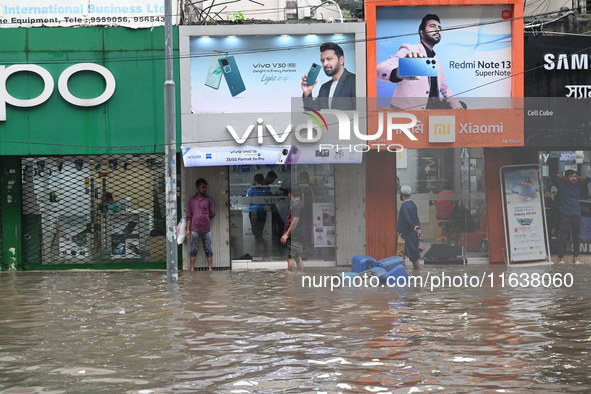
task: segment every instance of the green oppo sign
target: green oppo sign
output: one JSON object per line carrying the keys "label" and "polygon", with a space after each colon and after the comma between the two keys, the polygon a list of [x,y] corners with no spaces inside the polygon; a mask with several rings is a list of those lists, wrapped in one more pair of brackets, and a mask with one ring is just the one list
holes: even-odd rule
{"label": "green oppo sign", "polygon": [[[0,35],[3,45],[0,49],[0,155],[49,155],[139,153],[164,153],[164,99],[163,88],[165,80],[164,41],[164,28],[142,29],[129,29],[121,27],[80,27],[66,28],[0,29]],[[178,61],[175,61],[175,76],[178,85]],[[175,36],[175,56],[179,55]],[[181,103],[178,95],[176,102]]]}

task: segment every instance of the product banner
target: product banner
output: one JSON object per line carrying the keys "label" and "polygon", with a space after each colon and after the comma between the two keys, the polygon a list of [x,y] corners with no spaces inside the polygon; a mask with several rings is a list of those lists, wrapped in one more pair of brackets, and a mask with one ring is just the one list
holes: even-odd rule
{"label": "product banner", "polygon": [[[485,5],[481,6],[422,6],[410,7],[394,6],[376,7],[376,56],[377,96],[381,98],[379,108],[409,109],[408,98],[415,98],[414,103],[409,106],[415,109],[443,109],[510,108],[511,101],[496,101],[493,106],[483,106],[491,103],[471,100],[472,97],[511,97],[512,71],[511,44],[511,29],[512,7],[507,5]],[[441,98],[442,102],[426,104],[429,98]],[[400,102],[400,98],[406,98],[407,102]]]}
{"label": "product banner", "polygon": [[[246,113],[289,112],[291,107],[290,98],[295,97],[305,98],[313,102],[316,98],[341,97],[356,98],[355,51],[355,34],[313,34],[311,35],[285,35],[190,37],[190,48],[191,108],[193,114],[214,113]],[[340,75],[339,83],[333,86],[334,90],[331,95],[332,75]]]}
{"label": "product banner", "polygon": [[540,188],[541,181],[539,168],[536,164],[532,166],[505,166],[501,168],[501,176],[504,218],[506,227],[506,237],[507,263],[532,262],[550,262],[550,253],[547,239],[544,202]]}
{"label": "product banner", "polygon": [[[164,25],[164,1],[130,0],[123,2],[114,2],[110,0],[89,0],[85,1],[57,0],[50,2],[39,0],[5,0],[0,6],[0,27],[62,27],[85,26],[122,26],[134,28],[146,28]],[[178,24],[178,13],[174,11],[173,24]]]}
{"label": "product banner", "polygon": [[334,220],[335,220],[334,203],[314,203],[312,207],[314,224],[314,247],[335,247],[336,243],[335,228],[336,226]]}
{"label": "product banner", "polygon": [[182,147],[183,162],[185,167],[208,166],[226,166],[247,164],[252,165],[262,165],[315,164],[342,163],[361,163],[363,153],[357,151],[336,146],[302,145],[286,145],[274,146],[269,146],[197,147]]}

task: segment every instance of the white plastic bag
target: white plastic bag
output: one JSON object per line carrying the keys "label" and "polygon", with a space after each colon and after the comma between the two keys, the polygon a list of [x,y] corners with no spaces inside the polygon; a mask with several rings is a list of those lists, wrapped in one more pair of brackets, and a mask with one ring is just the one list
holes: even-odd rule
{"label": "white plastic bag", "polygon": [[181,219],[180,220],[177,226],[176,237],[177,235],[177,244],[181,244],[185,241],[186,237],[186,232],[187,222],[185,218]]}

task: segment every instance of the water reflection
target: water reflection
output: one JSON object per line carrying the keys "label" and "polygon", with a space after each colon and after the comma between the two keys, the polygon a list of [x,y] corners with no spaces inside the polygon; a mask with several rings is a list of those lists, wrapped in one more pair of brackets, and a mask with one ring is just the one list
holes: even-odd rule
{"label": "water reflection", "polygon": [[[350,288],[302,288],[300,275],[269,271],[239,272],[182,272],[177,287],[166,284],[166,272],[0,272],[0,393],[389,393],[571,393],[591,392],[589,343],[591,339],[591,304],[588,292],[591,266],[563,266],[527,268],[475,266],[426,267],[419,275],[494,275],[516,273],[572,273],[576,281],[572,288],[516,288],[486,285],[478,288]],[[334,275],[341,271],[323,269],[306,272],[311,275]]]}

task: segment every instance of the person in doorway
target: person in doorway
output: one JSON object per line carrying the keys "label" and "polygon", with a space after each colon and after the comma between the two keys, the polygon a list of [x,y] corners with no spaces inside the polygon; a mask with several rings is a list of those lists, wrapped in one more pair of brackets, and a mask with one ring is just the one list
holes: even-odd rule
{"label": "person in doorway", "polygon": [[591,181],[590,177],[578,176],[574,170],[566,170],[564,175],[554,174],[550,175],[553,182],[558,190],[560,213],[560,223],[558,235],[559,247],[558,253],[559,263],[564,264],[564,257],[566,246],[572,231],[573,249],[573,262],[576,264],[582,264],[578,259],[579,255],[581,238],[582,222],[580,206],[580,192],[582,188],[587,186]]}
{"label": "person in doorway", "polygon": [[420,227],[420,221],[418,215],[418,209],[416,205],[411,199],[411,188],[407,185],[402,185],[400,197],[402,202],[399,213],[397,226],[399,234],[398,239],[397,256],[404,258],[405,255],[408,256],[413,265],[414,269],[421,270],[420,261],[419,238],[422,238],[422,231]]}
{"label": "person in doorway", "polygon": [[320,50],[321,55],[320,60],[326,76],[331,77],[331,80],[323,84],[320,88],[317,99],[313,99],[312,92],[317,82],[317,80],[312,84],[306,83],[307,75],[302,76],[301,88],[303,92],[303,97],[304,107],[311,108],[317,110],[325,109],[352,110],[356,110],[356,78],[355,74],[350,72],[344,67],[345,59],[343,49],[336,43],[329,42],[321,45]]}
{"label": "person in doorway", "polygon": [[[279,241],[281,236],[282,236],[285,224],[280,214],[276,204],[272,203],[274,204],[270,204],[270,208],[272,221],[272,229],[273,241],[274,243]],[[271,191],[271,195],[276,196],[283,195],[283,193],[279,190],[274,193],[271,189],[271,185],[275,182],[278,177],[274,170],[270,170],[265,177],[264,184],[269,187]]]}
{"label": "person in doorway", "polygon": [[[443,64],[436,56],[434,48],[441,40],[441,25],[440,18],[434,14],[428,14],[423,17],[418,29],[420,40],[419,44],[411,44],[405,43],[400,46],[398,52],[385,61],[377,64],[377,77],[379,81],[397,83],[396,89],[390,104],[390,108],[401,109],[462,109],[463,105],[454,95],[447,82],[444,71]],[[423,77],[417,76],[405,77],[398,75],[399,62],[401,58],[433,58],[437,65],[437,76],[431,77]],[[440,94],[445,98],[440,101]]]}
{"label": "person in doorway", "polygon": [[304,234],[303,244],[304,252],[313,247],[314,241],[314,236],[312,227],[313,221],[313,205],[315,201],[315,195],[313,185],[311,184],[310,175],[307,171],[301,171],[298,176],[298,185],[301,191],[301,197],[305,210],[305,216],[302,230]]}
{"label": "person in doorway", "polygon": [[455,194],[450,184],[447,182],[443,184],[442,191],[437,194],[438,198],[435,202],[436,208],[436,212],[437,220],[444,220],[448,219],[452,216],[454,205],[453,198],[451,195]]}
{"label": "person in doorway", "polygon": [[[252,232],[255,239],[255,248],[254,253],[267,253],[267,244],[263,236],[263,233],[266,222],[267,213],[265,204],[257,203],[249,204],[249,216]],[[265,179],[262,174],[256,174],[254,177],[254,184],[246,191],[246,196],[250,197],[267,196],[271,195],[270,186],[263,184],[265,183]]]}
{"label": "person in doorway", "polygon": [[288,191],[288,195],[292,203],[286,222],[286,230],[284,234],[281,238],[281,242],[287,246],[287,255],[288,271],[294,272],[296,268],[296,263],[299,271],[303,272],[304,266],[302,257],[303,251],[304,230],[305,212],[304,204],[301,199],[301,191],[298,186],[294,186]]}
{"label": "person in doorway", "polygon": [[209,271],[212,271],[212,258],[213,254],[211,244],[211,219],[215,218],[216,212],[214,202],[212,198],[206,195],[208,187],[207,181],[200,177],[196,182],[196,194],[189,199],[187,210],[187,223],[186,238],[191,240],[190,263],[190,270],[195,272],[195,262],[198,250],[198,245],[199,239],[201,239],[207,262]]}

